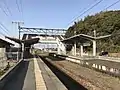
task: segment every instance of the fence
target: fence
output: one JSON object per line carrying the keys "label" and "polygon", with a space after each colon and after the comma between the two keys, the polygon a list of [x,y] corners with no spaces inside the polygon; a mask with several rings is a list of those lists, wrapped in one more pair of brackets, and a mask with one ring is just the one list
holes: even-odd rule
{"label": "fence", "polygon": [[[94,57],[94,56],[80,57],[66,56],[58,55],[58,57],[72,62],[79,64],[86,67],[94,69],[98,71],[100,71],[111,75],[120,77],[120,69],[119,64],[120,62],[120,58],[111,57],[103,56],[98,56]],[[91,60],[95,62],[90,62]],[[104,62],[99,62],[102,61]],[[108,62],[105,62],[106,61]],[[110,62],[111,61],[113,62]]]}
{"label": "fence", "polygon": [[95,59],[103,60],[116,62],[120,62],[120,57],[114,57],[102,56],[82,56],[84,57],[78,56],[76,56],[66,55],[72,58],[83,60],[97,60]]}

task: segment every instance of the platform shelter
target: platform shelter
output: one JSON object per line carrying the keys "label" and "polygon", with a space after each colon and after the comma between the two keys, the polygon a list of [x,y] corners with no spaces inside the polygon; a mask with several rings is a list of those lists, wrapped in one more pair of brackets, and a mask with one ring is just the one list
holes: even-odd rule
{"label": "platform shelter", "polygon": [[73,52],[75,57],[76,55],[76,43],[79,42],[80,43],[81,51],[81,56],[83,56],[83,47],[85,43],[89,43],[91,40],[93,44],[93,56],[96,56],[96,44],[97,40],[103,39],[111,36],[112,35],[107,35],[103,36],[95,37],[83,34],[77,34],[79,35],[75,35],[65,39],[60,42],[63,42],[65,44],[73,44]]}

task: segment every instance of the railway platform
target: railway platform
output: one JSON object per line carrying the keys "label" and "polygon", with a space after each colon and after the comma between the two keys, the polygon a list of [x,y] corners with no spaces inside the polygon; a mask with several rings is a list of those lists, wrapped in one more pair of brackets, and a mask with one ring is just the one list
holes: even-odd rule
{"label": "railway platform", "polygon": [[57,77],[39,57],[35,57],[30,59],[24,60],[24,64],[23,67],[21,67],[14,77],[7,83],[5,85],[3,89],[4,90],[67,90],[67,89],[64,85]]}

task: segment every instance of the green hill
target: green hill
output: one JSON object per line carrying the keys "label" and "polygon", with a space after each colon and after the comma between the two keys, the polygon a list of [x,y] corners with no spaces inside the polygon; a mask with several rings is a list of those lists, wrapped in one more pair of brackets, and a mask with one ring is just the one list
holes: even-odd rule
{"label": "green hill", "polygon": [[72,26],[68,28],[68,29],[65,35],[66,38],[74,35],[74,34],[75,29],[77,34],[78,34],[82,33],[80,34],[85,34],[93,36],[93,31],[96,30],[97,34],[97,36],[112,34],[113,36],[109,38],[107,38],[103,40],[99,40],[97,43],[97,50],[99,51],[103,50],[111,52],[120,52],[120,10],[116,10],[118,11],[111,11],[101,12],[94,15],[85,17],[85,19],[83,20],[81,20]]}

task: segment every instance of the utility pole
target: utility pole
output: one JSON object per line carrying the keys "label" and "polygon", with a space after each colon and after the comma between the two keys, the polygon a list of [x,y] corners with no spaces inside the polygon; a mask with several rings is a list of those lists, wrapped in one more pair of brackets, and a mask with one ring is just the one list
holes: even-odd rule
{"label": "utility pole", "polygon": [[20,24],[24,24],[24,22],[23,22],[17,21],[19,22],[12,22],[12,24],[16,24],[18,28],[19,34],[19,40],[20,38]]}
{"label": "utility pole", "polygon": [[[21,52],[21,59],[25,58],[24,57],[24,44],[20,44],[19,48],[20,47],[18,50],[18,57],[20,54],[19,53]],[[24,22],[12,22],[12,24],[16,24],[18,28],[19,34],[19,41],[20,39],[20,24],[24,24]]]}

